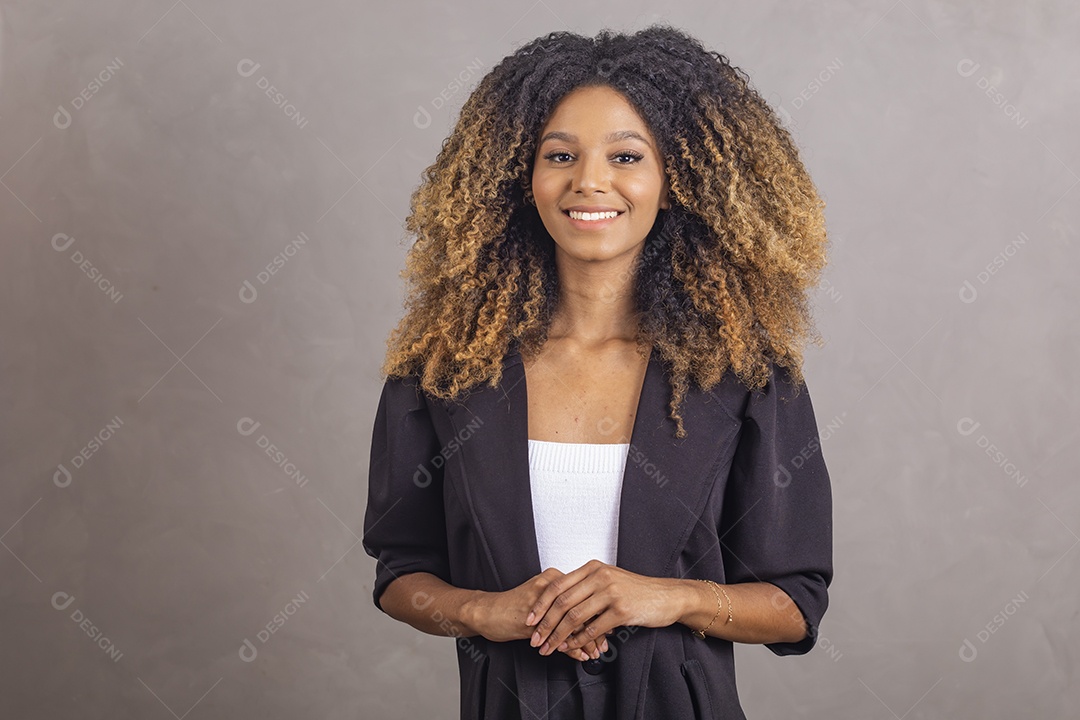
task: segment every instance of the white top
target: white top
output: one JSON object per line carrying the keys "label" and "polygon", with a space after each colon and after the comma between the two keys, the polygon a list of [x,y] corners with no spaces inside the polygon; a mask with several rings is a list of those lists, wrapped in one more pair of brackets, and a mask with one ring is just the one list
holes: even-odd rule
{"label": "white top", "polygon": [[612,565],[616,564],[618,520],[622,484],[629,443],[611,444],[570,443],[534,440],[528,440],[531,491],[534,520],[541,570],[554,567],[567,574],[594,558]]}

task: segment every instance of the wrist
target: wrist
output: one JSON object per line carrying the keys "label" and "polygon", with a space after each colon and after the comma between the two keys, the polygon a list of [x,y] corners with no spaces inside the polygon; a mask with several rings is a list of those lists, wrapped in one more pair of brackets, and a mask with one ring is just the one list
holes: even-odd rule
{"label": "wrist", "polygon": [[678,621],[695,631],[701,630],[717,615],[717,598],[709,584],[695,579],[680,579],[682,590],[681,594],[683,599]]}
{"label": "wrist", "polygon": [[700,594],[701,587],[696,587],[702,584],[693,580],[685,579],[677,579],[677,603],[678,613],[677,622],[692,627],[700,613],[702,598]]}
{"label": "wrist", "polygon": [[488,600],[492,593],[479,590],[465,590],[463,598],[459,605],[459,624],[463,627],[465,636],[472,636],[483,635],[482,629],[483,621],[488,615],[485,609]]}

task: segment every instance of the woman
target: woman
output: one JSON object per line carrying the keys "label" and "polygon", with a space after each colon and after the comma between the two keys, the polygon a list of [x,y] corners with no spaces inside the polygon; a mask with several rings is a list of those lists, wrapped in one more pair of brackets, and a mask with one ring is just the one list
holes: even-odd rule
{"label": "woman", "polygon": [[407,314],[392,335],[373,436],[364,548],[379,560],[373,598],[382,611],[426,633],[457,637],[462,718],[743,718],[734,680],[733,642],[762,643],[779,655],[808,653],[826,608],[832,573],[831,489],[801,368],[803,343],[815,335],[807,296],[826,261],[823,205],[790,137],[741,71],[675,28],[656,25],[629,36],[603,31],[594,40],[562,31],[534,40],[498,64],[467,99],[455,128],[414,196],[407,226],[417,239],[407,258]]}

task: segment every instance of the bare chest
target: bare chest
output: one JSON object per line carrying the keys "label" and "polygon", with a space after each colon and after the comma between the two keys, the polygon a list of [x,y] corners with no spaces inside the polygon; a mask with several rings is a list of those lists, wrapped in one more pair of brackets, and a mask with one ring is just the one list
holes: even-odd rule
{"label": "bare chest", "polygon": [[537,440],[579,443],[625,443],[630,441],[647,364],[646,360],[631,354],[617,358],[579,358],[572,361],[541,358],[525,365],[528,406],[528,438]]}

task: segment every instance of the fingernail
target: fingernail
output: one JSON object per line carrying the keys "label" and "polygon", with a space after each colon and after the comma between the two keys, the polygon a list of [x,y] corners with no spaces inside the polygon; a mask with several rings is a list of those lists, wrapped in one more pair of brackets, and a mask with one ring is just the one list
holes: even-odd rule
{"label": "fingernail", "polygon": [[530,612],[526,620],[526,625],[532,625],[534,622],[535,618],[535,614],[534,612]]}
{"label": "fingernail", "polygon": [[609,649],[608,643],[606,639],[605,639],[602,644],[602,652],[607,653]]}
{"label": "fingernail", "polygon": [[541,637],[539,631],[536,631],[532,636],[530,642],[531,646],[535,647],[539,644]]}
{"label": "fingernail", "polygon": [[562,642],[558,648],[561,651],[565,651],[568,647],[568,643],[565,641],[563,642]]}
{"label": "fingernail", "polygon": [[580,652],[580,658],[582,661],[586,661],[591,658],[587,655],[583,650],[581,651]]}
{"label": "fingernail", "polygon": [[541,654],[546,654],[550,645],[546,642],[541,646],[540,651]]}

